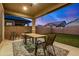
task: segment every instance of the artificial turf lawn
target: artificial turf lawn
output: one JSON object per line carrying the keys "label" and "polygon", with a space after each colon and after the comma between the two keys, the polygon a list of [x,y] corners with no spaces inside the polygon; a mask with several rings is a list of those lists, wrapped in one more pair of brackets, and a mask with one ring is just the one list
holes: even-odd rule
{"label": "artificial turf lawn", "polygon": [[78,47],[79,49],[79,35],[75,35],[67,34],[57,34],[56,41],[62,43],[76,47]]}

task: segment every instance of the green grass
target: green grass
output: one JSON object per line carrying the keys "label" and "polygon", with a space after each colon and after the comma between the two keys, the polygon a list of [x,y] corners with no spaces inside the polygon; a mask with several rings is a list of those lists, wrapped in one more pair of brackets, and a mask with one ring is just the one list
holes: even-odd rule
{"label": "green grass", "polygon": [[56,41],[62,43],[76,47],[78,47],[79,49],[79,35],[75,35],[65,34],[57,34]]}

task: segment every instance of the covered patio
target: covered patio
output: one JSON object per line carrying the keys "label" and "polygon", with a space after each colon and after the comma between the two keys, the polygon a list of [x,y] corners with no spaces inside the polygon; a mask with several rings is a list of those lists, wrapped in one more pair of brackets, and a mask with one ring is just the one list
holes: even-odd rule
{"label": "covered patio", "polygon": [[[40,3],[36,4],[28,3],[23,4],[15,3],[17,4],[14,3],[10,4],[4,3],[6,4],[3,4],[5,10],[5,14],[9,14],[19,16],[21,17],[28,18],[32,19],[32,33],[35,33],[36,32],[35,27],[35,23],[37,18],[49,13],[53,12],[54,11],[69,5],[71,4],[63,3],[55,3],[57,4],[53,3],[55,4],[51,3]],[[18,7],[18,8],[17,9],[17,7]],[[23,11],[22,12],[22,10],[23,10]]]}
{"label": "covered patio", "polygon": [[[51,26],[51,24],[50,24],[46,24],[43,28],[38,26],[36,26],[36,24],[37,18],[41,17],[50,13],[58,10],[63,8],[64,7],[71,5],[73,4],[65,3],[35,3],[37,4],[29,3],[10,3],[12,4],[8,3],[3,3],[2,6],[3,4],[4,12],[4,21],[5,19],[4,23],[5,21],[4,26],[5,24],[4,31],[4,40],[2,42],[2,46],[3,46],[0,51],[1,52],[0,55],[18,56],[64,56],[75,55],[79,55],[79,49],[79,48],[67,45],[62,43],[57,42],[55,41],[59,41],[55,38],[59,38],[56,36],[60,34],[55,32],[54,32],[51,27],[48,26],[49,25]],[[63,21],[61,22],[60,22],[56,24],[55,23],[53,24],[52,25],[57,26],[55,27],[60,27],[62,30],[59,32],[63,33],[62,32],[63,29],[61,28],[65,27],[66,23]],[[78,53],[74,53],[77,51]],[[30,24],[31,22],[31,26]],[[48,39],[50,40],[47,40]],[[41,44],[43,45],[40,45]]]}

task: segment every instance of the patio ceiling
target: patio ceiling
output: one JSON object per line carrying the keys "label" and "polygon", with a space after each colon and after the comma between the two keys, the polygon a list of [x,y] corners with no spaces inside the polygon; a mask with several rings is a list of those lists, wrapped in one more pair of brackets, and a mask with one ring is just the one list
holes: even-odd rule
{"label": "patio ceiling", "polygon": [[[34,4],[30,3],[3,3],[4,8],[5,12],[5,13],[19,16],[26,17],[30,18],[37,17],[44,15],[52,11],[56,11],[55,10],[68,5],[70,4],[66,3],[38,3]],[[27,7],[27,10],[23,10],[23,7]]]}

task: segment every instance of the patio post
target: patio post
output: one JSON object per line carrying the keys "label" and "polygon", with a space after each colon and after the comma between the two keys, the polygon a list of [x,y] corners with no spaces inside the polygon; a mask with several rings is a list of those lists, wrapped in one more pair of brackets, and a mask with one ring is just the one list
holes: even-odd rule
{"label": "patio post", "polygon": [[2,3],[0,3],[0,32],[1,30],[0,35],[0,44],[4,39],[4,9]]}
{"label": "patio post", "polygon": [[36,32],[35,23],[36,19],[34,18],[32,18],[32,33],[35,33]]}

